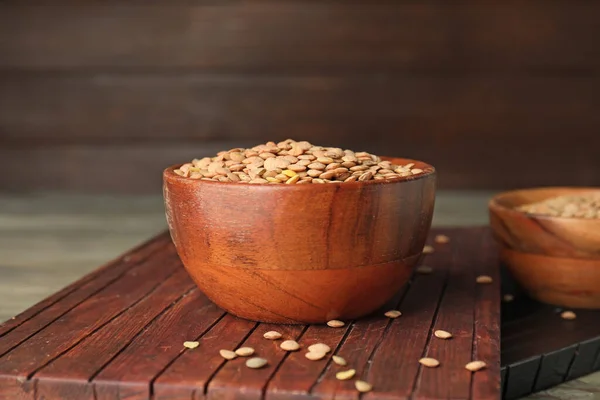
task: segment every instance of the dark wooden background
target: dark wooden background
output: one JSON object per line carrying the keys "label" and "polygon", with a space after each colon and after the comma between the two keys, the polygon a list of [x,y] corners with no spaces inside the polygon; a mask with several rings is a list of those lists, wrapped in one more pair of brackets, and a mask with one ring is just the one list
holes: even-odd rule
{"label": "dark wooden background", "polygon": [[3,1],[0,10],[0,191],[58,190],[93,192],[160,192],[160,171],[167,165],[238,145],[249,145],[288,137],[390,155],[418,158],[433,163],[440,172],[440,189],[494,189],[553,184],[600,185],[600,2],[590,1],[329,1],[291,0],[155,1],[20,1]]}

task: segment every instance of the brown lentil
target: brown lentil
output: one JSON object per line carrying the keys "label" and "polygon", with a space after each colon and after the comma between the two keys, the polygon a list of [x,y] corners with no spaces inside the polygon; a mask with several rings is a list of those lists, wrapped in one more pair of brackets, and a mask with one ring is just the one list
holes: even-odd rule
{"label": "brown lentil", "polygon": [[[216,156],[193,160],[184,164],[174,171],[178,175],[189,179],[260,184],[340,183],[345,182],[379,180],[391,180],[424,173],[423,169],[415,168],[413,163],[405,165],[395,165],[388,161],[382,161],[378,156],[365,152],[356,152],[339,148],[315,146],[308,142],[288,139],[276,144],[272,142],[258,145],[248,149],[236,148],[226,151],[218,152]],[[317,179],[307,181],[294,178],[293,173],[303,173],[307,176]]]}
{"label": "brown lentil", "polygon": [[346,380],[350,379],[354,376],[356,372],[355,369],[349,369],[349,370],[337,372],[336,374],[336,378],[339,380]]}
{"label": "brown lentil", "polygon": [[584,193],[579,195],[567,195],[554,197],[538,202],[522,205],[516,208],[516,210],[531,214],[570,218],[600,219],[600,193]]}
{"label": "brown lentil", "polygon": [[332,358],[335,364],[342,366],[346,366],[347,364],[346,360],[343,357],[335,355],[331,357]]}
{"label": "brown lentil", "polygon": [[433,358],[426,357],[420,359],[419,362],[420,363],[425,366],[428,367],[434,368],[440,365],[439,361]]}
{"label": "brown lentil", "polygon": [[465,365],[465,368],[470,371],[475,372],[480,370],[486,367],[486,363],[482,361],[472,361]]}
{"label": "brown lentil", "polygon": [[330,327],[339,328],[337,327],[342,327],[346,324],[342,321],[338,320],[331,320],[327,322],[327,325]]}
{"label": "brown lentil", "polygon": [[384,314],[386,317],[394,319],[399,317],[400,315],[401,317],[401,312],[397,310],[392,310],[388,311]]}
{"label": "brown lentil", "polygon": [[358,391],[362,393],[364,393],[368,392],[372,390],[372,386],[370,383],[360,380],[356,380],[355,382],[355,386]]}
{"label": "brown lentil", "polygon": [[572,320],[576,319],[576,315],[574,312],[570,311],[565,311],[561,313],[561,318],[568,320]]}

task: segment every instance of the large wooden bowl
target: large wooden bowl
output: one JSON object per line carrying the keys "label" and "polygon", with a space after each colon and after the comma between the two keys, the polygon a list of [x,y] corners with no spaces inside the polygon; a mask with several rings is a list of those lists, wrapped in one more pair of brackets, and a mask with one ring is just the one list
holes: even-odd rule
{"label": "large wooden bowl", "polygon": [[185,268],[202,291],[216,304],[235,315],[251,320],[280,323],[321,323],[333,319],[349,319],[361,317],[376,310],[392,297],[409,278],[412,268],[419,259],[430,228],[434,206],[436,181],[435,171],[432,166],[416,160],[385,158],[401,165],[412,162],[425,173],[397,180],[305,185],[262,185],[194,180],[176,175],[173,170],[179,166],[168,167],[163,173],[166,214],[171,236]]}
{"label": "large wooden bowl", "polygon": [[502,193],[492,198],[489,203],[490,222],[495,236],[501,247],[501,258],[507,266],[511,273],[530,296],[540,301],[565,307],[580,308],[600,308],[600,219],[567,218],[528,214],[514,209],[518,206],[564,195],[570,195],[593,191],[600,193],[599,188],[571,187],[552,187],[519,190]]}

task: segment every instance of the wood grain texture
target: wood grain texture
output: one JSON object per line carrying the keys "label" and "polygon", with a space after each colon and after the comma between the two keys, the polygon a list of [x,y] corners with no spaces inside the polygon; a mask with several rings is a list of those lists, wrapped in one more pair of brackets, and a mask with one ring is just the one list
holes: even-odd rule
{"label": "wood grain texture", "polygon": [[167,310],[150,324],[133,340],[125,350],[121,353],[93,379],[98,399],[112,399],[116,398],[143,399],[151,398],[151,390],[152,382],[178,357],[188,351],[193,351],[183,347],[183,342],[196,340],[210,330],[217,321],[224,315],[223,311],[208,301],[206,297],[198,291],[194,291]]}
{"label": "wood grain texture", "polygon": [[[440,188],[498,189],[542,185],[600,185],[598,158],[593,150],[600,147],[598,106],[600,53],[594,40],[600,33],[596,19],[600,6],[590,1],[479,2],[468,0],[447,4],[436,0],[399,2],[384,0],[368,3],[331,0],[320,4],[306,0],[225,2],[178,0],[165,5],[157,1],[88,2],[32,0],[27,2],[5,1],[0,14],[0,168],[21,173],[0,175],[0,187],[9,191],[66,190],[74,192],[157,193],[157,177],[165,166],[247,142],[251,144],[290,137],[384,154],[425,160],[441,169]],[[569,168],[556,167],[558,159]]]}
{"label": "wood grain texture", "polygon": [[[0,141],[9,144],[47,145],[129,143],[137,141],[166,143],[241,140],[254,144],[293,137],[318,144],[322,141],[338,146],[360,146],[393,145],[403,151],[435,151],[422,145],[432,140],[452,150],[454,138],[462,138],[461,145],[476,146],[486,142],[505,147],[519,143],[524,147],[533,144],[546,151],[553,151],[559,143],[575,150],[583,150],[597,141],[594,127],[600,126],[600,116],[592,112],[600,106],[600,78],[595,75],[557,76],[550,74],[505,75],[469,74],[458,75],[409,73],[310,75],[208,73],[190,72],[156,73],[146,72],[130,73],[107,71],[95,73],[42,73],[5,71],[0,74],[0,123],[4,131]],[[550,156],[537,152],[528,156],[543,159]],[[567,163],[571,154],[563,151],[562,158]],[[518,151],[511,151],[511,156],[519,157]],[[503,163],[503,167],[510,168],[512,163]]]}
{"label": "wood grain texture", "polygon": [[[82,290],[89,282],[94,281],[92,291],[101,288],[102,282],[110,282],[112,277],[118,276],[128,268],[142,261],[163,247],[167,246],[168,240],[168,234],[162,234],[144,243],[109,263],[67,286],[58,292],[34,305],[18,315],[0,324],[0,338],[31,320],[43,311],[43,316],[37,317],[51,320],[60,314],[55,314],[48,309],[60,302],[59,310],[65,311],[69,310],[69,304],[76,304],[84,298],[85,294],[82,295]],[[39,327],[45,325],[42,320],[35,319],[35,326]],[[11,340],[14,344],[17,339],[13,336]],[[21,338],[27,336],[21,334]]]}
{"label": "wood grain texture", "polygon": [[[93,388],[89,381],[105,366],[124,352],[132,340],[169,306],[190,291],[195,286],[184,271],[180,269],[164,281],[153,293],[83,340],[77,345],[53,361],[36,373],[38,396],[45,398],[75,397],[76,392],[80,399],[88,398],[93,399]],[[60,377],[68,373],[70,378],[68,382],[61,381]],[[77,368],[72,367],[77,364]]]}
{"label": "wood grain texture", "polygon": [[[457,337],[469,338],[475,349],[498,346],[499,332],[496,325],[490,323],[487,331],[474,332],[478,327],[464,318],[467,314],[476,317],[475,302],[487,291],[498,291],[498,285],[487,285],[479,294],[470,287],[467,304],[458,310],[453,305],[465,298],[451,288],[458,282],[451,277],[478,271],[494,275],[496,262],[484,262],[476,255],[493,250],[492,238],[486,229],[463,230],[454,229],[442,231],[453,239],[448,245],[435,245],[438,251],[424,260],[436,270],[432,275],[418,275],[382,309],[367,318],[349,322],[345,328],[336,329],[321,325],[302,326],[259,324],[225,314],[195,289],[188,293],[191,283],[176,259],[154,260],[131,270],[131,276],[111,285],[110,293],[121,289],[118,298],[128,302],[129,306],[113,318],[105,319],[121,300],[110,300],[100,303],[91,299],[88,307],[74,307],[65,321],[56,321],[0,359],[1,377],[0,398],[41,399],[204,399],[266,398],[270,400],[289,399],[348,398],[359,399],[351,381],[339,381],[333,375],[343,368],[331,363],[330,355],[320,361],[309,361],[303,355],[310,343],[323,342],[332,347],[332,353],[345,357],[349,368],[357,369],[357,376],[372,382],[375,390],[364,398],[405,398],[399,387],[405,387],[409,396],[415,382],[428,379],[424,373],[419,373],[418,357],[434,349],[428,343],[433,323],[445,321],[444,313],[455,312],[461,315],[461,325],[456,327]],[[433,379],[439,387],[439,392],[428,392],[428,399],[444,399],[446,391],[440,384],[446,382],[457,387],[467,387],[472,375],[459,374],[465,370],[448,356],[438,369],[429,371],[439,375]],[[257,354],[270,360],[268,367],[256,371],[244,367],[245,357],[225,362],[218,353],[219,348],[234,349],[242,346],[252,346]],[[281,341],[264,340],[263,333],[269,330],[281,331],[285,339],[296,338],[302,347],[299,352],[287,353],[278,348]],[[473,375],[488,375],[481,382],[499,382],[499,371],[489,368]],[[394,320],[383,317],[382,313],[389,308],[400,308],[404,315]],[[199,340],[199,347],[186,350],[181,344],[186,340]],[[500,315],[495,306],[483,305],[490,314],[486,322]],[[486,353],[490,367],[499,363],[499,354]],[[498,398],[499,392],[490,392],[477,399]],[[88,325],[92,315],[98,328],[90,330]],[[468,392],[460,391],[466,400],[472,398]],[[148,284],[153,281],[156,286],[148,293]],[[498,299],[492,296],[487,299],[491,304]],[[172,248],[158,257],[167,257]],[[43,358],[33,352],[42,351]],[[425,390],[422,382],[417,390]]]}
{"label": "wood grain texture", "polygon": [[489,203],[490,220],[494,234],[501,245],[501,257],[517,280],[532,296],[540,301],[567,307],[586,308],[600,308],[600,219],[568,218],[529,214],[515,210],[515,207],[548,199],[559,196],[599,192],[598,188],[564,187],[556,188],[538,188],[506,192],[496,195]]}
{"label": "wood grain texture", "polygon": [[111,67],[116,68],[183,68],[319,71],[391,69],[443,70],[533,70],[544,68],[557,70],[592,69],[600,66],[600,58],[594,38],[600,32],[595,17],[600,10],[596,3],[577,1],[566,6],[563,2],[493,3],[461,2],[457,4],[448,4],[431,1],[377,4],[293,2],[241,2],[165,5],[155,3],[145,7],[138,5],[89,3],[81,7],[53,3],[52,7],[5,4],[0,20],[0,66],[6,68],[59,69]]}
{"label": "wood grain texture", "polygon": [[[254,185],[242,183],[223,184],[180,177],[170,167],[164,171],[164,190],[167,219],[172,238],[185,267],[202,290],[218,305],[237,316],[257,321],[283,323],[323,323],[332,319],[350,319],[364,316],[385,304],[406,282],[421,252],[432,221],[435,192],[435,170],[429,165],[414,160],[390,159],[396,166],[411,163],[425,172],[418,175],[380,184],[375,181],[320,185]],[[358,281],[361,285],[361,293],[355,293]]]}
{"label": "wood grain texture", "polygon": [[19,346],[3,354],[3,361],[0,365],[0,387],[6,387],[7,393],[16,396],[21,396],[30,391],[30,383],[27,378],[94,332],[123,313],[131,306],[136,304],[157,289],[161,281],[171,275],[177,268],[172,248],[171,247],[158,257],[128,270],[126,274],[112,284],[100,290],[84,302],[77,305],[51,324]]}

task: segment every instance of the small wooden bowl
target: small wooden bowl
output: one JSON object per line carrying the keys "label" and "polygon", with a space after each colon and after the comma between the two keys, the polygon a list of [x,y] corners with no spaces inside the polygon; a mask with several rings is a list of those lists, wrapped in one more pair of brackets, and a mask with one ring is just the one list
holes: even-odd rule
{"label": "small wooden bowl", "polygon": [[234,315],[256,321],[280,323],[322,323],[332,319],[353,319],[371,313],[386,303],[405,284],[421,254],[431,224],[435,198],[436,174],[432,166],[416,160],[384,158],[398,164],[413,163],[425,173],[392,181],[374,181],[330,184],[282,185],[231,183],[195,180],[178,176],[172,171],[179,166],[168,167],[163,174],[163,188],[168,225],[178,253],[187,271],[199,287],[213,302]]}
{"label": "small wooden bowl", "polygon": [[515,210],[518,206],[564,195],[572,195],[593,192],[600,192],[600,188],[570,187],[548,187],[513,191],[502,193],[492,198],[489,203],[490,222],[495,236],[501,247],[501,258],[515,278],[531,297],[543,302],[565,307],[580,308],[600,308],[600,219],[568,218],[529,214]]}

